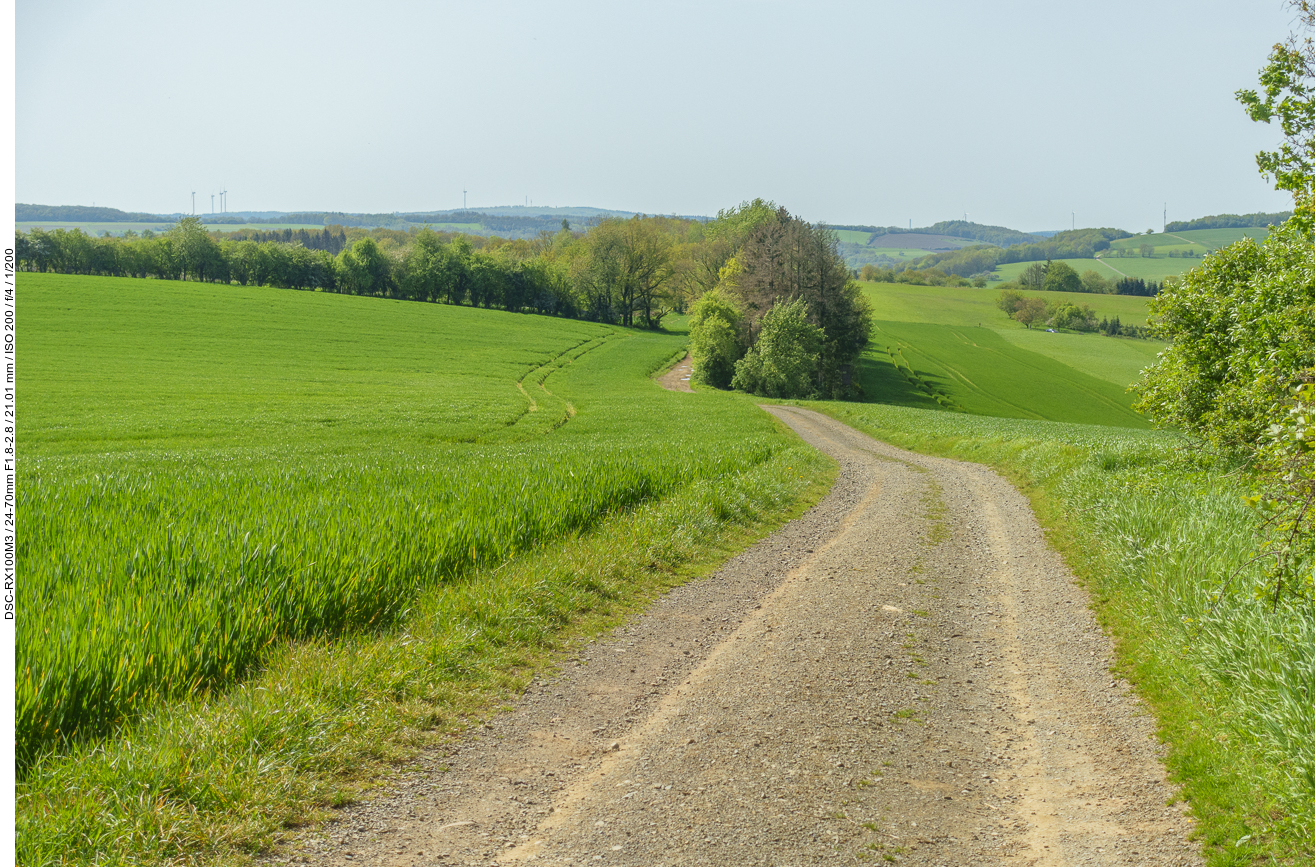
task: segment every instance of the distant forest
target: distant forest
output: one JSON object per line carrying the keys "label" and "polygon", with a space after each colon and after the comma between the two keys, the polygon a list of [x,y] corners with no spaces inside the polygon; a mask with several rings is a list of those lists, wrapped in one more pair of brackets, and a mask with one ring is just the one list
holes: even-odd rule
{"label": "distant forest", "polygon": [[47,220],[54,222],[173,222],[174,217],[147,213],[125,212],[114,208],[81,206],[53,206],[17,203],[15,221],[26,222]]}
{"label": "distant forest", "polygon": [[919,228],[883,227],[863,225],[840,225],[828,226],[833,229],[859,231],[877,234],[923,234],[942,235],[980,241],[1002,247],[1012,246],[1017,244],[1034,243],[1045,240],[1040,236],[1003,227],[978,224],[961,220],[940,221],[932,226]]}
{"label": "distant forest", "polygon": [[1189,221],[1178,221],[1167,223],[1166,232],[1173,232],[1203,229],[1232,228],[1251,228],[1272,226],[1283,222],[1293,215],[1291,211],[1273,213],[1255,213],[1243,215],[1225,214],[1204,217]]}
{"label": "distant forest", "polygon": [[1007,248],[996,246],[973,246],[954,251],[931,254],[908,263],[905,268],[915,270],[938,269],[946,273],[966,277],[989,272],[1000,264],[1058,259],[1093,258],[1095,253],[1109,248],[1111,242],[1133,236],[1127,231],[1110,228],[1096,228],[1060,232],[1048,239],[1039,239],[1032,243],[1013,245]]}
{"label": "distant forest", "polygon": [[348,240],[344,227],[340,225],[327,226],[320,232],[310,231],[303,229],[241,230],[225,233],[223,239],[231,242],[252,241],[258,244],[271,243],[291,245],[298,244],[307,249],[324,251],[336,256],[347,246]]}

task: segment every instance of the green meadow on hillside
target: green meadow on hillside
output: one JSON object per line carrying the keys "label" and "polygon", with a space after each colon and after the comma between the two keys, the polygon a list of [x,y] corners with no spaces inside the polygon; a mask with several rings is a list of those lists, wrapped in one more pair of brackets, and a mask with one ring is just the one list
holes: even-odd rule
{"label": "green meadow on hillside", "polygon": [[841,243],[866,245],[872,237],[872,233],[856,230],[831,229]]}
{"label": "green meadow on hillside", "polygon": [[[1040,354],[1021,349],[988,328],[949,326],[932,324],[878,321],[874,325],[872,344],[864,354],[859,376],[869,401],[929,407],[927,398],[944,408],[980,415],[1147,428],[1147,422],[1131,409],[1131,400],[1124,388]],[[892,364],[909,385],[902,387],[881,365]]]}
{"label": "green meadow on hillside", "polygon": [[[1169,276],[1176,276],[1201,263],[1199,258],[1149,258],[1135,257],[1121,258],[1106,256],[1099,259],[1060,259],[1080,274],[1088,270],[1093,270],[1112,281],[1125,277],[1160,281]],[[998,265],[993,273],[1003,281],[1014,281],[1032,262]]]}
{"label": "green meadow on hillside", "polygon": [[698,404],[692,395],[663,392],[647,376],[682,351],[685,338],[545,317],[368,298],[175,282],[23,273],[19,281],[24,329],[19,507],[26,523],[17,555],[33,605],[19,629],[18,740],[22,763],[102,733],[167,697],[225,685],[249,671],[282,639],[331,635],[397,622],[421,590],[561,537],[581,533],[612,514],[698,487],[726,489],[796,449],[753,404],[735,400]]}
{"label": "green meadow on hillside", "polygon": [[[874,319],[884,320],[968,326],[979,325],[1001,331],[1023,329],[1022,325],[1009,319],[995,306],[1000,292],[998,285],[989,284],[984,288],[960,287],[939,287],[877,282],[860,282],[861,286],[872,307]],[[1146,299],[1141,297],[1052,292],[1024,292],[1044,298],[1049,302],[1085,303],[1092,307],[1100,318],[1118,316],[1123,323],[1141,325],[1146,323]]]}
{"label": "green meadow on hillside", "polygon": [[1121,387],[1127,387],[1138,380],[1141,370],[1153,361],[1165,345],[1161,341],[1120,337],[1114,338],[1088,334],[1064,333],[1049,333],[1042,329],[1016,329],[996,330],[1003,339],[1021,349],[1040,354],[1078,370]]}
{"label": "green meadow on hillside", "polygon": [[[1109,337],[1098,334],[1050,333],[1043,329],[1026,329],[996,308],[999,288],[935,287],[867,282],[862,284],[879,329],[863,358],[859,373],[866,400],[922,408],[942,408],[978,414],[1143,427],[1146,423],[1131,410],[1131,397],[1123,392],[1164,346],[1160,341]],[[1143,297],[1027,291],[1052,303],[1088,303],[1100,317],[1117,318],[1126,325],[1145,325],[1147,299]]]}
{"label": "green meadow on hillside", "polygon": [[1234,228],[1189,230],[1170,233],[1171,237],[1182,238],[1194,244],[1200,245],[1212,251],[1236,242],[1245,237],[1260,240],[1266,237],[1270,231],[1266,226],[1261,228]]}
{"label": "green meadow on hillside", "polygon": [[1136,250],[1142,246],[1148,244],[1156,249],[1158,255],[1161,251],[1194,249],[1199,253],[1203,251],[1213,251],[1246,238],[1261,239],[1267,236],[1269,230],[1265,227],[1257,228],[1232,228],[1187,230],[1167,233],[1154,233],[1150,235],[1136,235],[1132,237],[1113,241],[1110,246],[1114,250]]}

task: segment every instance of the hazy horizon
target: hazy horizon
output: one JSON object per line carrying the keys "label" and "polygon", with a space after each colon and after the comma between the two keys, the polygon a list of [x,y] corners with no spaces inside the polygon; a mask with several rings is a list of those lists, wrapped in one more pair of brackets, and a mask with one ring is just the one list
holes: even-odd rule
{"label": "hazy horizon", "polygon": [[952,218],[1037,232],[1087,226],[1158,228],[1167,202],[1169,221],[1212,214],[1286,210],[1291,200],[1258,176],[1253,154],[1279,144],[1279,130],[1249,121],[1232,92],[1253,86],[1272,44],[1286,38],[1293,17],[1280,0],[1193,4],[1108,3],[1098,12],[1037,2],[892,4],[674,3],[645,9],[590,2],[465,4],[402,2],[359,5],[239,2],[204,8],[147,0],[19,0],[16,12],[16,200],[36,204],[93,204],[146,213],[177,213],[209,213],[211,194],[228,188],[229,211],[423,212],[469,208],[530,204],[708,216],[756,196],[773,200],[813,222],[921,227]]}

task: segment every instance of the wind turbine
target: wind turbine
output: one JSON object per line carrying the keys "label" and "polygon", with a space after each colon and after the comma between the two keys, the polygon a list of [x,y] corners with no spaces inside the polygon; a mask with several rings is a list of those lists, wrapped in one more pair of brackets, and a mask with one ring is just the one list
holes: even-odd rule
{"label": "wind turbine", "polygon": [[191,194],[192,196],[192,215],[195,215],[195,195],[197,194],[193,190]]}

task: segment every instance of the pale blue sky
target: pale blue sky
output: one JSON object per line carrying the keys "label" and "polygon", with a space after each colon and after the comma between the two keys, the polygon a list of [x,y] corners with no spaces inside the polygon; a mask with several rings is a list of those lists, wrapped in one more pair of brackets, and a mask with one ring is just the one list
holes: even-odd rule
{"label": "pale blue sky", "polygon": [[466,187],[470,206],[519,204],[592,206],[660,213],[709,214],[756,196],[773,199],[809,220],[886,225],[959,218],[1032,230],[1097,225],[1158,230],[1165,201],[1172,221],[1211,213],[1283,209],[1290,202],[1259,177],[1252,155],[1277,143],[1277,130],[1248,121],[1231,94],[1255,84],[1257,71],[1294,19],[1281,0],[1178,2],[535,2],[178,2],[174,0],[17,0],[16,200],[44,204],[96,204],[149,212],[186,211],[194,189],[199,212],[226,182],[231,210],[407,211],[459,207]]}

